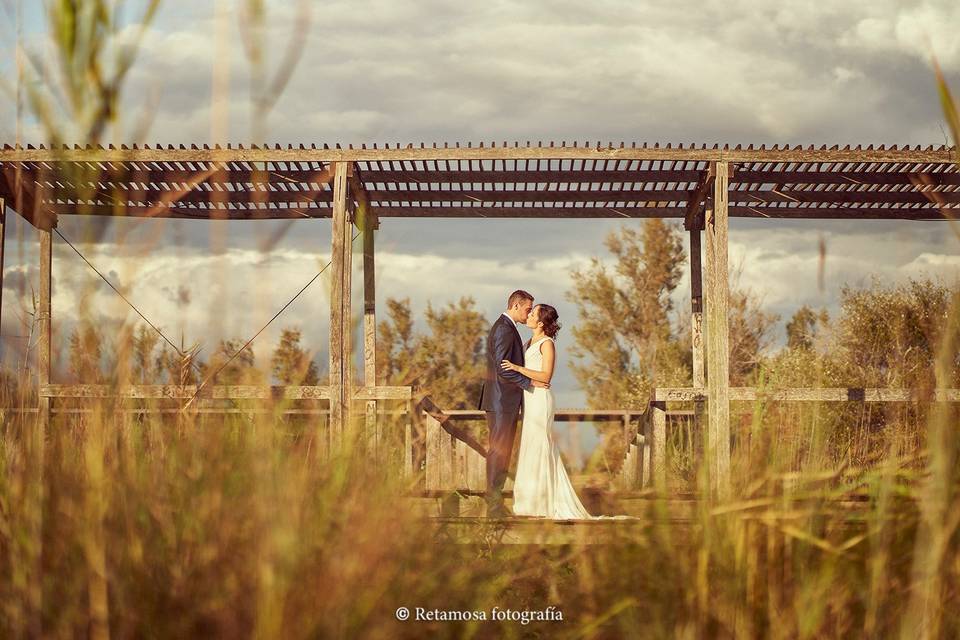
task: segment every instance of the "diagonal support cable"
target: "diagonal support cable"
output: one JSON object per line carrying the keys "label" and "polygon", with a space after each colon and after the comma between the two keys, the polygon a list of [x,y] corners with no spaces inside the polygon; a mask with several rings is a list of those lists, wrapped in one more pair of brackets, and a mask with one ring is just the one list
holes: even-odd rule
{"label": "diagonal support cable", "polygon": [[[185,358],[185,353],[179,348],[155,325],[121,292],[69,241],[56,226],[54,230],[61,239],[74,250],[81,259],[125,302],[156,332],[168,343],[181,358]],[[193,363],[195,367],[198,365]]]}
{"label": "diagonal support cable", "polygon": [[[185,411],[195,400],[209,381],[213,379],[231,362],[241,353],[277,318],[332,264],[332,259],[316,274],[269,320],[237,351],[199,384],[194,394],[184,405],[181,409],[181,413]],[[360,235],[360,231],[351,238],[351,245]]]}

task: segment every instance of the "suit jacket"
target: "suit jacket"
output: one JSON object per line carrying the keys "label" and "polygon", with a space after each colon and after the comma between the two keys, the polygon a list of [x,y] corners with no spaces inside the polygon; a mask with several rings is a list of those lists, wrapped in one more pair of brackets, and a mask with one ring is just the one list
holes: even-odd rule
{"label": "suit jacket", "polygon": [[498,413],[514,413],[518,411],[522,402],[523,391],[531,387],[531,379],[515,371],[501,369],[500,363],[504,359],[519,365],[523,364],[524,353],[520,336],[513,321],[501,314],[489,331],[486,342],[486,372],[477,409]]}

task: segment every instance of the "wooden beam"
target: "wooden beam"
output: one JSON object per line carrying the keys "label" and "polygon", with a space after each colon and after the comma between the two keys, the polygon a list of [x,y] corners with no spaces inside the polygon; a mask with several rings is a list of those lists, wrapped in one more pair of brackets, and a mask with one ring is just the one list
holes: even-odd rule
{"label": "wooden beam", "polygon": [[729,330],[728,221],[728,166],[726,162],[716,162],[714,169],[715,173],[714,190],[711,207],[707,209],[705,222],[707,287],[706,304],[706,372],[709,397],[709,410],[707,436],[707,454],[711,491],[719,498],[727,497],[730,485],[730,453],[729,444],[730,434],[729,411]]}
{"label": "wooden beam", "polygon": [[[634,206],[624,207],[594,206],[571,207],[565,206],[499,206],[437,206],[375,206],[370,209],[376,217],[417,218],[580,219],[643,219],[648,218],[685,219],[685,207]],[[727,209],[731,217],[778,219],[832,219],[929,221],[960,217],[960,206],[942,210],[933,206],[911,207],[891,207],[731,206]],[[200,220],[219,219],[242,220],[275,219],[311,219],[332,217],[333,210],[329,207],[285,208],[278,206],[257,210],[248,208],[240,209],[176,206],[156,211],[146,206],[138,207],[130,206],[121,211],[106,205],[84,205],[82,215],[89,215],[191,219]],[[78,206],[70,204],[44,204],[44,211],[56,215],[78,215]]]}
{"label": "wooden beam", "polygon": [[51,229],[56,226],[56,216],[41,206],[37,193],[37,188],[30,176],[20,165],[5,165],[3,167],[3,174],[7,187],[2,191],[10,196],[7,203],[19,215],[35,227],[39,229]]}
{"label": "wooden beam", "polygon": [[[580,219],[632,219],[655,218],[685,219],[686,208],[678,206],[629,206],[621,207],[599,206],[509,206],[412,206],[378,206],[373,209],[379,217],[419,218],[495,218]],[[728,216],[750,218],[893,220],[943,220],[948,218],[939,208],[930,206],[916,207],[868,207],[758,206],[741,206],[728,207]],[[953,208],[954,216],[960,218],[960,208]]]}
{"label": "wooden beam", "polygon": [[619,170],[572,169],[566,170],[532,170],[528,169],[508,170],[449,170],[445,169],[431,170],[386,170],[369,168],[363,172],[363,182],[368,185],[393,184],[408,184],[428,186],[432,184],[485,184],[498,183],[509,184],[574,183],[657,183],[696,182],[702,173],[695,170],[653,170],[649,169]]}
{"label": "wooden beam", "polygon": [[[493,183],[509,184],[596,183],[605,184],[628,183],[689,183],[696,185],[703,177],[703,171],[687,169],[656,169],[608,170],[598,169],[536,170],[479,170],[467,171],[445,170],[388,170],[368,169],[362,173],[364,182],[369,185],[394,184],[428,185],[450,183],[458,184]],[[949,170],[938,172],[889,172],[881,165],[877,170],[859,171],[846,171],[738,170],[730,179],[731,184],[779,184],[783,185],[836,184],[851,186],[932,184],[941,186],[960,185],[960,173]]]}
{"label": "wooden beam", "polygon": [[[598,421],[621,422],[626,418],[633,419],[640,419],[647,414],[643,411],[618,409],[561,408],[555,410],[554,415],[556,422],[588,422]],[[485,420],[485,414],[482,410],[442,410],[443,415],[450,420]],[[681,414],[689,414],[688,410],[684,412],[667,411],[668,415]]]}
{"label": "wooden beam", "polygon": [[[701,213],[703,200],[711,187],[709,179],[695,190],[679,189],[577,190],[507,189],[487,190],[455,189],[423,190],[419,189],[381,190],[369,191],[366,197],[370,203],[389,205],[393,203],[448,203],[452,206],[473,206],[485,203],[569,203],[573,204],[586,203],[596,204],[637,203],[649,206],[675,206],[685,209],[685,228],[689,230]],[[730,202],[740,206],[807,205],[931,205],[930,194],[938,195],[941,205],[960,205],[960,191],[932,191],[928,193],[911,188],[897,191],[855,191],[849,190],[811,191],[793,190],[782,187],[778,189],[747,189],[730,192]],[[269,192],[271,202],[288,202],[296,205],[302,202],[326,202],[330,200],[329,192]],[[245,205],[254,192],[240,191],[229,194],[234,202]],[[195,199],[205,203],[209,198],[210,192],[196,192]]]}
{"label": "wooden beam", "polygon": [[[960,389],[936,389],[929,398],[921,391],[913,389],[871,388],[843,387],[835,388],[814,388],[758,389],[750,387],[730,387],[728,398],[732,401],[754,401],[758,400],[800,402],[921,402],[925,401],[946,402],[960,402]],[[680,402],[703,401],[710,397],[707,390],[694,388],[656,388],[654,396],[655,401]]]}
{"label": "wooden beam", "polygon": [[[196,385],[129,385],[121,386],[78,384],[44,384],[39,389],[41,397],[56,398],[119,398],[142,399],[188,399],[196,395]],[[207,399],[311,400],[331,400],[331,386],[237,385],[207,385],[197,397]],[[367,386],[353,390],[354,400],[409,400],[412,396],[410,387],[394,386]]]}
{"label": "wooden beam", "polygon": [[712,189],[715,176],[713,172],[713,165],[711,164],[703,174],[696,187],[691,193],[686,207],[684,227],[687,230],[702,229],[702,221],[703,201]]}
{"label": "wooden beam", "polygon": [[[630,203],[640,206],[670,206],[684,209],[685,229],[697,224],[706,192],[686,189],[636,189],[583,190],[499,189],[495,190],[457,189],[422,190],[414,189],[364,191],[357,204],[372,206],[415,203],[420,207],[430,203],[451,206],[473,206],[486,204],[601,204],[611,206]],[[79,214],[86,208],[108,207],[116,211],[132,208],[165,211],[179,204],[215,208],[228,204],[235,209],[247,209],[258,212],[268,211],[268,206],[291,208],[329,207],[333,197],[332,192],[321,187],[304,190],[252,190],[242,186],[234,190],[163,189],[134,186],[113,190],[101,190],[95,193],[80,194],[63,186],[44,194],[41,206],[74,204]],[[960,202],[960,192],[911,188],[895,191],[867,190],[841,190],[819,191],[791,189],[781,186],[776,189],[744,189],[731,192],[730,204],[742,207],[762,207],[767,210],[782,208],[813,208],[836,207],[864,209],[871,205],[911,209],[910,205],[957,206]],[[361,184],[358,180],[351,180],[351,193]],[[697,189],[709,189],[708,185],[702,184]]]}
{"label": "wooden beam", "polygon": [[[523,184],[554,183],[597,183],[606,184],[629,183],[689,183],[693,189],[702,179],[703,171],[692,169],[623,169],[483,170],[379,169],[368,164],[368,168],[354,173],[364,185],[399,184],[426,186],[445,183],[464,184],[484,183]],[[730,183],[740,185],[778,184],[783,185],[836,184],[854,188],[874,185],[931,186],[960,186],[960,174],[950,164],[934,165],[939,171],[920,170],[890,171],[887,166],[881,164],[869,170],[786,170],[740,169],[730,176]],[[318,171],[293,168],[295,163],[263,172],[233,165],[209,177],[203,184],[213,189],[225,188],[229,185],[233,189],[280,191],[284,189],[309,190],[331,183],[334,175],[330,165]],[[163,167],[129,167],[121,165],[104,171],[102,180],[78,180],[57,172],[57,182],[77,192],[85,188],[101,189],[106,185],[146,185],[167,183],[175,188],[186,183],[195,175],[195,171]],[[41,171],[33,166],[16,163],[2,163],[5,171],[20,168],[23,180],[31,184],[43,180]],[[53,163],[54,170],[64,167],[63,163]]]}
{"label": "wooden beam", "polygon": [[44,211],[59,215],[87,215],[125,217],[169,218],[206,220],[215,219],[246,220],[281,219],[300,219],[331,218],[333,210],[329,207],[320,206],[302,207],[282,207],[277,203],[271,203],[276,206],[265,208],[242,208],[187,206],[180,204],[164,208],[158,208],[146,206],[130,206],[119,208],[109,205],[44,204]]}
{"label": "wooden beam", "polygon": [[536,159],[645,160],[781,163],[797,162],[814,163],[871,163],[890,162],[913,163],[952,163],[956,160],[954,147],[853,149],[825,148],[719,148],[626,146],[622,147],[565,146],[539,147],[504,146],[443,148],[415,147],[411,144],[402,148],[329,148],[325,149],[263,148],[174,149],[170,148],[106,149],[90,147],[80,149],[7,147],[0,150],[0,162],[92,162],[96,163],[157,162],[181,163],[192,162],[344,162],[450,160],[532,160]]}
{"label": "wooden beam", "polygon": [[124,184],[114,188],[98,188],[96,192],[81,193],[68,186],[59,186],[45,194],[44,204],[61,204],[68,201],[95,201],[85,206],[109,206],[123,209],[128,206],[167,209],[179,203],[204,205],[215,203],[225,203],[245,207],[255,205],[260,211],[259,205],[264,202],[302,208],[307,204],[318,202],[328,206],[332,201],[333,193],[323,187],[300,190],[277,189],[273,190],[252,189],[245,185],[237,185],[234,190],[220,189],[208,190],[198,188],[199,184],[192,186],[166,188]]}

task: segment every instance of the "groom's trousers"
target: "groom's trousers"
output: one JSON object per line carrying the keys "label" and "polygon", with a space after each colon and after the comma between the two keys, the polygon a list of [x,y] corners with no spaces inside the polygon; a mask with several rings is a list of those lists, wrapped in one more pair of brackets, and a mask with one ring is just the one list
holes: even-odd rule
{"label": "groom's trousers", "polygon": [[519,408],[511,413],[486,412],[486,418],[489,431],[489,442],[486,462],[487,482],[486,499],[489,516],[503,516],[507,515],[503,497],[503,489],[506,479],[515,437],[519,412]]}

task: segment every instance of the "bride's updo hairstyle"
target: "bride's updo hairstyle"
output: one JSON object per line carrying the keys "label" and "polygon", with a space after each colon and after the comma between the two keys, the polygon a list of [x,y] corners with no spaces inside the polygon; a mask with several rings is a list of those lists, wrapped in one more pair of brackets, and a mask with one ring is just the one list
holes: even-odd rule
{"label": "bride's updo hairstyle", "polygon": [[546,304],[538,304],[539,312],[538,321],[543,323],[543,329],[545,334],[554,339],[562,326],[558,321],[558,313],[554,307]]}

